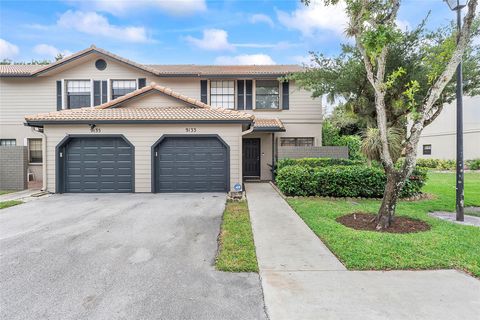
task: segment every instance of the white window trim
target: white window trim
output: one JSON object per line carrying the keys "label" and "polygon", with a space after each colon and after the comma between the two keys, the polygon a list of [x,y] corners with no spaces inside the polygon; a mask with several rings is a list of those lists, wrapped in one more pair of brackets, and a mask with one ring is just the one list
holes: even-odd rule
{"label": "white window trim", "polygon": [[70,81],[90,81],[90,97],[91,107],[95,106],[94,105],[93,98],[94,95],[93,90],[93,79],[79,78],[66,78],[61,80],[62,82],[62,109],[69,109],[67,102],[68,93],[67,90],[67,82]]}
{"label": "white window trim", "polygon": [[213,107],[216,108],[223,108],[229,110],[238,110],[237,101],[237,80],[235,79],[226,79],[220,78],[218,79],[211,79],[208,81],[207,82],[207,90],[208,94],[207,95],[207,99],[208,105],[211,105],[211,82],[214,81],[233,81],[233,85],[234,93],[233,92],[234,99],[234,103],[233,108],[219,107]]}
{"label": "white window trim", "polygon": [[111,82],[112,84],[112,79],[108,78],[107,81],[107,102],[111,101],[112,99],[112,87]]}
{"label": "white window trim", "polygon": [[108,92],[109,96],[108,101],[112,100],[113,98],[113,82],[116,81],[135,81],[135,87],[134,91],[138,90],[138,77],[137,79],[127,78],[115,78],[113,79],[108,79],[108,85],[107,85],[109,93]]}
{"label": "white window trim", "polygon": [[94,80],[92,79],[90,79],[90,107],[94,108]]}
{"label": "white window trim", "polygon": [[61,79],[61,107],[62,109],[66,109],[66,96],[65,79]]}

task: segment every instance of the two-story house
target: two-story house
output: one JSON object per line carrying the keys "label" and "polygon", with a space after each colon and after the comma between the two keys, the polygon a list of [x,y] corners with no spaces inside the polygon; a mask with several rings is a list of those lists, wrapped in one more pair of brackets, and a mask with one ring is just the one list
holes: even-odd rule
{"label": "two-story house", "polygon": [[322,109],[320,100],[311,99],[309,92],[296,88],[295,83],[281,81],[280,77],[302,70],[299,65],[212,66],[200,65],[145,65],[136,63],[93,46],[49,65],[5,65],[0,67],[0,144],[28,147],[29,170],[35,178],[43,181],[44,189],[51,192],[177,192],[234,191],[240,187],[244,179],[270,180],[278,146],[321,146]]}

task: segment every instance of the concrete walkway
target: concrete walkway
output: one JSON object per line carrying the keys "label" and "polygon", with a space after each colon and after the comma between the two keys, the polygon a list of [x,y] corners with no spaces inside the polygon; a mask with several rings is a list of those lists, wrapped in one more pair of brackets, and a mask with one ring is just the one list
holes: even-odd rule
{"label": "concrete walkway", "polygon": [[424,271],[392,271],[388,272],[370,271],[348,271],[268,183],[247,183],[246,189],[266,307],[270,320],[293,319],[370,319],[386,319],[390,320],[401,319],[477,319],[480,312],[480,281],[460,272],[452,270]]}
{"label": "concrete walkway", "polygon": [[20,191],[4,194],[5,195],[0,195],[0,202],[16,200],[20,200],[21,201],[26,202],[38,199],[40,197],[45,197],[49,195],[48,193],[43,192],[39,189],[27,189],[25,190]]}

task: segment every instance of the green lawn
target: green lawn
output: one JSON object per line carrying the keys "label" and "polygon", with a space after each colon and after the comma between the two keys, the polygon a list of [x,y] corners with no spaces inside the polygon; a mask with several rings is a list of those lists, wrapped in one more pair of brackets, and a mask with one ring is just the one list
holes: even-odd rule
{"label": "green lawn", "polygon": [[[343,200],[333,201],[311,198],[294,198],[287,200],[293,208],[306,223],[324,242],[345,265],[348,269],[361,270],[422,269],[454,268],[464,270],[480,278],[480,228],[471,226],[463,226],[443,221],[426,215],[430,211],[455,211],[455,173],[429,173],[429,179],[423,191],[437,195],[436,199],[413,202],[400,202],[397,207],[397,214],[428,221],[432,229],[426,232],[407,234],[396,234],[354,230],[346,227],[335,221],[337,217],[357,211],[376,213],[380,201],[366,200],[352,202]],[[465,206],[480,206],[480,173],[465,173]]]}
{"label": "green lawn", "polygon": [[22,201],[14,200],[9,200],[11,201],[6,201],[0,202],[0,209],[2,209],[10,207],[23,203]]}
{"label": "green lawn", "polygon": [[16,191],[10,190],[0,190],[0,195],[8,194],[14,192]]}
{"label": "green lawn", "polygon": [[219,252],[216,259],[216,268],[221,271],[238,272],[258,272],[258,268],[252,231],[251,227],[247,201],[234,202],[236,201],[227,201],[219,238]]}

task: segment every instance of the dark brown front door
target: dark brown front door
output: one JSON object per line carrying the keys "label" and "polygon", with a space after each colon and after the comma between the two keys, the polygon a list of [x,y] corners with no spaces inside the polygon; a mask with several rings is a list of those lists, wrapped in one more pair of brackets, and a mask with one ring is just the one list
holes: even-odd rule
{"label": "dark brown front door", "polygon": [[248,138],[243,140],[243,173],[243,177],[251,177],[260,178],[260,138]]}

